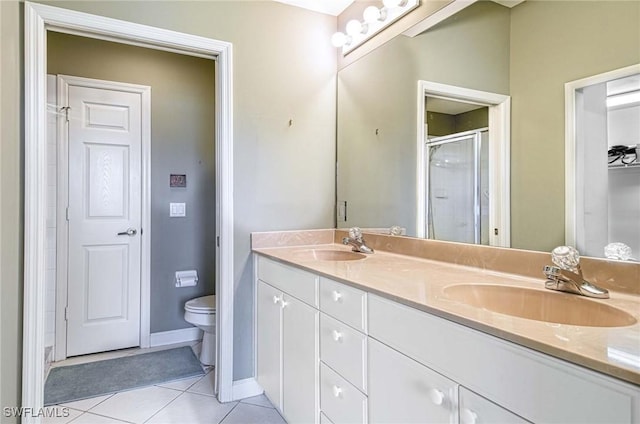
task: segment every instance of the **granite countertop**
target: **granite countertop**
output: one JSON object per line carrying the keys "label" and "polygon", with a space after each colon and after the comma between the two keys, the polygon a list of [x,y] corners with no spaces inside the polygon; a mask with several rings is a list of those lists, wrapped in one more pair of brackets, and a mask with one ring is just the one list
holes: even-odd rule
{"label": "granite countertop", "polygon": [[[254,252],[353,286],[512,342],[640,386],[640,296],[612,291],[608,300],[591,299],[576,295],[550,291],[544,288],[544,278],[536,278],[391,253],[379,250],[363,259],[344,261],[317,260],[304,252],[312,249],[350,251],[350,247],[333,243],[281,247],[253,247]],[[617,327],[602,327],[559,324],[512,316],[477,307],[452,299],[450,286],[461,284],[492,285],[518,287],[534,290],[543,295],[550,294],[566,297],[567,305],[574,305],[578,302],[593,302],[607,305],[626,312],[635,318],[634,324]]]}

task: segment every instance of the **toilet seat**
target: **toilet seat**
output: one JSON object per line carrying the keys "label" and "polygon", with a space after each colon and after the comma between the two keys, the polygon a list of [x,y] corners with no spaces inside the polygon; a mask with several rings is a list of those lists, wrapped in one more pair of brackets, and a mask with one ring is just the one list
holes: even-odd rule
{"label": "toilet seat", "polygon": [[215,314],[216,310],[215,299],[215,295],[209,295],[189,300],[185,304],[185,311],[198,314]]}

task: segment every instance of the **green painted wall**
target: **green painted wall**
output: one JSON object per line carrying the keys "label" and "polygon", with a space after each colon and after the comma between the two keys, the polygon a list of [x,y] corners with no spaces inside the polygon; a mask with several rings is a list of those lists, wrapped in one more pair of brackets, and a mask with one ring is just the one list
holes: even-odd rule
{"label": "green painted wall", "polygon": [[[23,191],[24,183],[22,171],[23,155],[23,147],[22,142],[23,130],[22,94],[21,90],[23,69],[22,64],[22,44],[20,35],[22,15],[18,1],[0,1],[0,187],[0,278],[0,407],[20,405],[21,393],[22,333],[22,314],[23,294],[22,285],[23,263]],[[20,422],[16,417],[7,417],[0,411],[0,422],[5,423]]]}

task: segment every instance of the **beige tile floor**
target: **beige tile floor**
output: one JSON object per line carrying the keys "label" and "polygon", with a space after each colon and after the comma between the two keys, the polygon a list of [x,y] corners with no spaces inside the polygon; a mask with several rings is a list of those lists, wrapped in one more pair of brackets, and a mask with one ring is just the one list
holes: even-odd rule
{"label": "beige tile floor", "polygon": [[[201,424],[249,424],[253,423],[268,424],[279,424],[286,423],[264,395],[244,399],[238,402],[220,403],[214,396],[214,375],[212,367],[205,367],[205,376],[175,381],[58,405],[50,408],[57,408],[57,416],[47,417],[42,420],[42,424],[99,424],[108,423]],[[57,363],[53,366],[62,366],[132,355],[181,346],[186,344],[179,344],[149,349],[133,349],[79,357]],[[197,355],[200,350],[200,343],[190,343],[194,351]]]}

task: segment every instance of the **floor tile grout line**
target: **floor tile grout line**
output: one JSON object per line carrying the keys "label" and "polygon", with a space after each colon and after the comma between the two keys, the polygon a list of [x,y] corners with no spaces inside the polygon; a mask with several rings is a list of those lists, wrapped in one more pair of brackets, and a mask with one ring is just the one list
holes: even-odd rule
{"label": "floor tile grout line", "polygon": [[239,403],[242,403],[246,405],[256,406],[267,409],[276,409],[275,407],[271,406],[260,405],[248,402],[244,402],[243,400],[240,400]]}
{"label": "floor tile grout line", "polygon": [[[112,397],[116,394],[121,392],[114,392],[114,393],[103,395],[99,395],[92,398],[103,396],[107,396],[106,398],[92,406],[88,409],[84,410],[78,408],[74,408],[70,406],[65,406],[61,404],[55,405],[57,406],[66,407],[71,409],[78,410],[84,412],[88,412],[92,409],[101,404]],[[93,399],[91,398],[85,398],[87,399],[82,399],[77,401],[73,401],[71,402],[76,402],[89,399]]]}
{"label": "floor tile grout line", "polygon": [[[185,392],[203,379],[207,375],[205,372],[205,374],[199,377],[198,380],[189,385],[187,388],[183,389],[177,389],[169,387],[163,386],[162,385],[162,384],[171,383],[172,381],[156,384],[153,386],[164,388],[180,391]],[[173,380],[173,382],[182,381],[180,380]],[[196,377],[191,377],[194,378]]]}
{"label": "floor tile grout line", "polygon": [[[151,416],[142,422],[146,422],[171,403],[176,399],[182,395],[183,391],[163,387],[151,386],[148,386],[141,388],[144,389],[152,387],[156,387],[160,389],[169,390],[180,393],[176,397],[169,401],[166,405],[162,406],[159,410],[155,411]],[[95,412],[87,411],[92,413],[98,415],[112,419],[118,420],[127,423],[136,424],[136,423],[112,416],[105,415],[103,414],[99,414]],[[120,392],[114,393],[113,397],[118,394],[123,393],[131,392],[131,390],[126,390]]]}
{"label": "floor tile grout line", "polygon": [[239,401],[236,401],[236,403],[229,411],[217,424],[223,424],[224,420],[237,408],[240,403]]}
{"label": "floor tile grout line", "polygon": [[93,412],[85,411],[77,417],[72,420],[68,422],[68,424],[72,423],[77,420],[81,417],[86,414],[99,416],[105,418],[118,421],[119,422],[129,424],[137,424],[135,423],[130,421],[124,420],[111,416],[100,414]]}
{"label": "floor tile grout line", "polygon": [[148,422],[154,417],[182,396],[186,393],[186,391],[182,391],[182,393],[181,393],[172,400],[153,414],[147,419],[143,422],[143,424]]}

